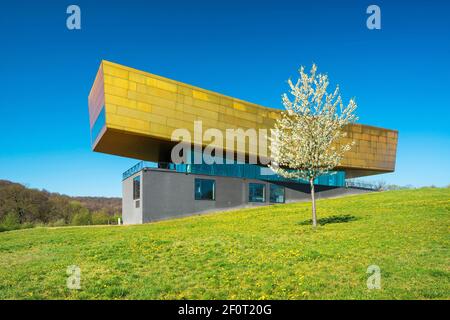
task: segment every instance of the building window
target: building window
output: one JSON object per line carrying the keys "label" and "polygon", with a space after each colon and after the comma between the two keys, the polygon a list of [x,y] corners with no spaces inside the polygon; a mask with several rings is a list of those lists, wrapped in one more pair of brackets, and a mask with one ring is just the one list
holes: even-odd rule
{"label": "building window", "polygon": [[142,177],[138,176],[133,179],[133,200],[141,199],[140,198],[140,186],[141,178]]}
{"label": "building window", "polygon": [[253,183],[249,183],[249,202],[265,202],[265,184]]}
{"label": "building window", "polygon": [[273,203],[284,203],[285,201],[285,188],[281,186],[274,184],[270,184],[270,202]]}
{"label": "building window", "polygon": [[195,200],[215,200],[215,180],[203,179],[195,179]]}

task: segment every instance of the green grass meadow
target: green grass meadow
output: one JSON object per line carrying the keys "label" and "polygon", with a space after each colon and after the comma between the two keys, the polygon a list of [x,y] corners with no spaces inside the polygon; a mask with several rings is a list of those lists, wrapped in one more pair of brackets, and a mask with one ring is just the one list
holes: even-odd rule
{"label": "green grass meadow", "polygon": [[[450,299],[450,188],[423,188],[425,189],[393,191],[322,200],[317,201],[319,218],[326,218],[316,230],[304,222],[310,218],[310,203],[287,204],[200,216],[135,226],[118,226],[38,228],[0,233],[0,299]],[[66,270],[72,264],[81,268],[81,290],[69,290],[66,285],[67,277]],[[368,290],[366,283],[369,275],[365,272],[370,264],[381,268],[381,289]]]}

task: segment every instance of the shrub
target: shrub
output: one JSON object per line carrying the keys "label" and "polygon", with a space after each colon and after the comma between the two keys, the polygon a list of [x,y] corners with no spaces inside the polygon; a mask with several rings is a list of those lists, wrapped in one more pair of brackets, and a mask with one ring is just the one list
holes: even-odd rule
{"label": "shrub", "polygon": [[65,226],[66,224],[65,220],[66,219],[62,218],[60,219],[59,219],[51,223],[50,226],[57,227]]}
{"label": "shrub", "polygon": [[111,222],[112,220],[112,224],[117,225],[118,223],[118,218],[120,218],[123,223],[122,216],[119,214],[117,214],[113,216]]}
{"label": "shrub", "polygon": [[26,223],[21,224],[19,228],[22,229],[34,228],[35,226],[34,224],[30,222],[26,222]]}
{"label": "shrub", "polygon": [[103,211],[97,211],[92,214],[92,224],[97,225],[99,225],[110,224],[113,218],[105,212]]}
{"label": "shrub", "polygon": [[0,224],[3,230],[3,231],[7,231],[12,230],[19,229],[21,228],[19,216],[15,213],[11,212],[7,214],[6,214],[2,220]]}
{"label": "shrub", "polygon": [[77,213],[73,216],[71,221],[71,225],[79,226],[80,225],[91,225],[92,223],[92,216],[87,210],[83,210],[83,211]]}

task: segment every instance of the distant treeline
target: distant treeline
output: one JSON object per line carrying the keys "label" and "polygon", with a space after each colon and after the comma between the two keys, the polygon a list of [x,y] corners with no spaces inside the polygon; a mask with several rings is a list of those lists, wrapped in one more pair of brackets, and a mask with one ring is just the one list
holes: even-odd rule
{"label": "distant treeline", "polygon": [[117,218],[120,217],[121,209],[121,198],[91,197],[72,197],[55,193],[51,193],[45,190],[30,189],[23,185],[4,180],[0,180],[0,231],[11,230],[21,228],[25,228],[42,225],[53,226],[76,225],[111,224],[117,224]]}
{"label": "distant treeline", "polygon": [[[360,187],[373,190],[380,191],[404,190],[409,189],[414,189],[414,186],[410,185],[405,185],[405,186],[393,184],[388,184],[382,180],[378,181],[366,181],[363,179],[356,178],[358,179],[347,179],[345,184],[349,187]],[[433,187],[435,186],[430,186]]]}

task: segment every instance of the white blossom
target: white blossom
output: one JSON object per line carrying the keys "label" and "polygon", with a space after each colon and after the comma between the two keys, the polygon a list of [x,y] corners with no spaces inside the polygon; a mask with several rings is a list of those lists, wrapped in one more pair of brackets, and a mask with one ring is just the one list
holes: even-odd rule
{"label": "white blossom", "polygon": [[314,189],[313,180],[317,177],[327,173],[338,166],[345,152],[350,150],[354,142],[343,143],[342,139],[347,135],[343,128],[357,120],[355,113],[357,106],[354,99],[350,99],[348,104],[344,106],[339,90],[338,85],[332,93],[327,92],[329,84],[328,75],[317,73],[317,68],[314,63],[309,74],[304,72],[304,67],[299,68],[299,79],[294,84],[289,78],[288,82],[290,89],[289,94],[282,94],[282,101],[285,109],[275,124],[275,133],[271,138],[271,153],[272,163],[270,167],[281,176],[288,178],[298,178],[308,180],[311,184],[313,200],[313,224],[315,217]]}

